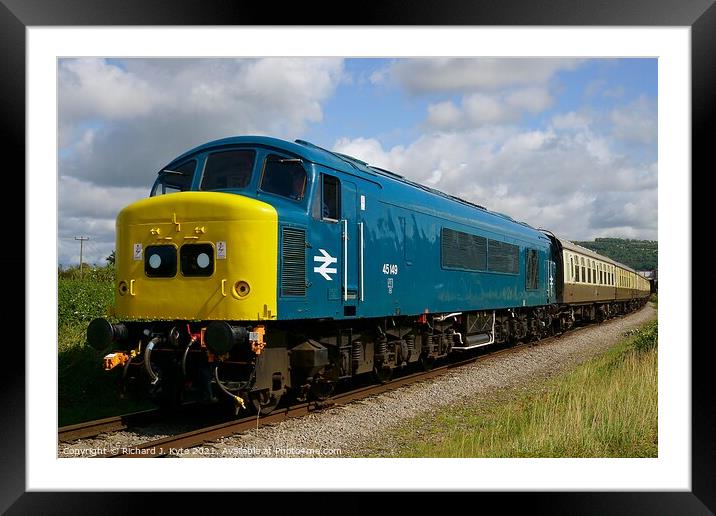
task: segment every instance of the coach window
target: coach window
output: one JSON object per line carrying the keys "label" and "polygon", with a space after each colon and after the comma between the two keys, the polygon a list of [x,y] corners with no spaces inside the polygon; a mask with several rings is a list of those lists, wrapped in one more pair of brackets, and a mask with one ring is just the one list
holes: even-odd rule
{"label": "coach window", "polygon": [[338,178],[330,175],[322,175],[322,200],[321,217],[323,220],[336,221],[339,219],[340,209],[340,182]]}
{"label": "coach window", "polygon": [[586,262],[586,277],[585,282],[587,283],[591,283],[591,264],[589,259],[587,259]]}
{"label": "coach window", "polygon": [[573,257],[570,257],[570,263],[571,281],[574,282],[575,280],[575,268],[574,261]]}
{"label": "coach window", "polygon": [[599,283],[602,284],[604,283],[604,273],[602,264],[599,264]]}
{"label": "coach window", "polygon": [[255,158],[255,152],[252,150],[232,150],[226,151],[216,152],[209,154],[204,169],[200,190],[240,189],[246,187],[250,181],[253,170]]}
{"label": "coach window", "polygon": [[586,282],[586,270],[584,260],[584,258],[580,258],[581,277],[579,281],[582,282]]}

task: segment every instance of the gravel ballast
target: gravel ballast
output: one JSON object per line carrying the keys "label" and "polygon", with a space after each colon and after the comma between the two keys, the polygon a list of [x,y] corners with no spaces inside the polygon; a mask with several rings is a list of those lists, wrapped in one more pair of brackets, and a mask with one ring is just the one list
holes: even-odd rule
{"label": "gravel ballast", "polygon": [[254,431],[208,443],[196,449],[185,450],[184,457],[363,457],[374,448],[376,436],[398,426],[406,420],[444,406],[491,396],[494,392],[547,378],[575,366],[608,349],[623,338],[625,332],[639,327],[656,317],[656,310],[649,304],[638,312],[625,317],[610,320],[599,325],[578,329],[564,336],[523,348],[517,352],[487,357],[471,365],[459,368],[432,380],[415,384],[366,399],[287,421],[270,427],[261,427]]}

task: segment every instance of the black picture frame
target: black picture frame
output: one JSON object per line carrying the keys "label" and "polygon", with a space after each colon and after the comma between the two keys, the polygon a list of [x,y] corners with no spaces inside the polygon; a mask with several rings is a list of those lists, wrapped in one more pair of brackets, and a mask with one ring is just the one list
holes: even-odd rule
{"label": "black picture frame", "polygon": [[[250,4],[229,1],[95,0],[0,0],[0,53],[4,70],[0,100],[4,138],[0,141],[7,161],[19,157],[20,164],[4,169],[7,192],[25,192],[25,155],[25,90],[26,50],[25,29],[30,26],[191,25],[299,25],[391,25],[634,26],[691,26],[692,64],[692,168],[704,165],[706,152],[713,147],[716,71],[713,56],[716,51],[716,8],[711,0],[604,0],[587,4],[568,0],[479,2],[414,0],[408,3],[391,0],[361,6],[335,20],[319,22],[318,12],[337,13],[335,5],[316,3]],[[716,409],[711,396],[716,390],[716,380],[706,346],[692,346],[690,328],[684,329],[692,357],[692,488],[690,492],[621,492],[481,493],[480,504],[499,503],[505,508],[524,505],[531,511],[553,514],[601,514],[613,512],[635,514],[713,514],[716,510]],[[25,492],[25,355],[18,350],[24,335],[20,321],[26,321],[27,312],[6,319],[4,348],[7,366],[0,389],[3,416],[0,425],[0,462],[3,472],[0,484],[0,511],[15,514],[123,513],[129,511],[133,501],[140,503],[134,493]],[[315,493],[295,493],[282,497],[271,496],[266,509],[295,508],[305,501],[307,507],[367,509],[375,507],[367,493],[351,493],[353,500],[317,501]],[[4,272],[23,270],[27,276],[24,247],[15,241],[12,252],[0,253]],[[25,307],[16,294],[25,291],[24,275],[10,274],[5,293],[15,306]],[[190,493],[166,493],[160,496],[166,514],[175,506],[186,508]],[[3,220],[16,224],[24,208],[14,203],[5,203]],[[226,496],[215,492],[210,496],[222,499]],[[48,328],[48,340],[55,332]],[[220,507],[215,499],[210,507]],[[26,197],[13,194],[13,200]],[[443,503],[448,494],[440,493]]]}

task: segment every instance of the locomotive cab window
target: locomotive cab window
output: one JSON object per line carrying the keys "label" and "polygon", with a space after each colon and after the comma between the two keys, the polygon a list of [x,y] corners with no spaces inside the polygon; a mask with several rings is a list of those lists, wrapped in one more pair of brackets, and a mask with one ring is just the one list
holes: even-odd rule
{"label": "locomotive cab window", "polygon": [[191,160],[171,169],[165,169],[159,172],[159,176],[152,190],[150,196],[155,196],[178,192],[185,191],[190,189],[197,162],[195,160]]}
{"label": "locomotive cab window", "polygon": [[327,175],[322,175],[321,202],[321,218],[324,220],[337,221],[340,217],[340,193],[341,191],[339,179],[333,176]]}
{"label": "locomotive cab window", "polygon": [[295,200],[299,200],[303,199],[306,191],[307,175],[300,158],[287,158],[276,155],[269,155],[266,160],[264,166],[263,174],[260,186],[261,190]]}
{"label": "locomotive cab window", "polygon": [[252,150],[231,150],[211,153],[207,158],[201,183],[201,190],[239,189],[247,186],[250,181],[253,170],[255,158],[255,152]]}

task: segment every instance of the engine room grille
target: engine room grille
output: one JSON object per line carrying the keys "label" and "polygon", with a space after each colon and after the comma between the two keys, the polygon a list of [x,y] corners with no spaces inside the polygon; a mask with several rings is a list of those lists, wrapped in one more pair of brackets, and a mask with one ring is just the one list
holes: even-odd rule
{"label": "engine room grille", "polygon": [[476,271],[487,269],[487,251],[486,238],[446,228],[442,228],[441,243],[441,256],[442,266],[448,268],[453,268]]}
{"label": "engine room grille", "polygon": [[492,272],[500,272],[517,274],[519,271],[519,247],[511,244],[490,239],[488,243],[488,269]]}
{"label": "engine room grille", "polygon": [[306,282],[305,277],[306,273],[305,256],[305,230],[284,227],[282,231],[282,239],[283,243],[282,254],[281,296],[305,296],[306,290]]}

